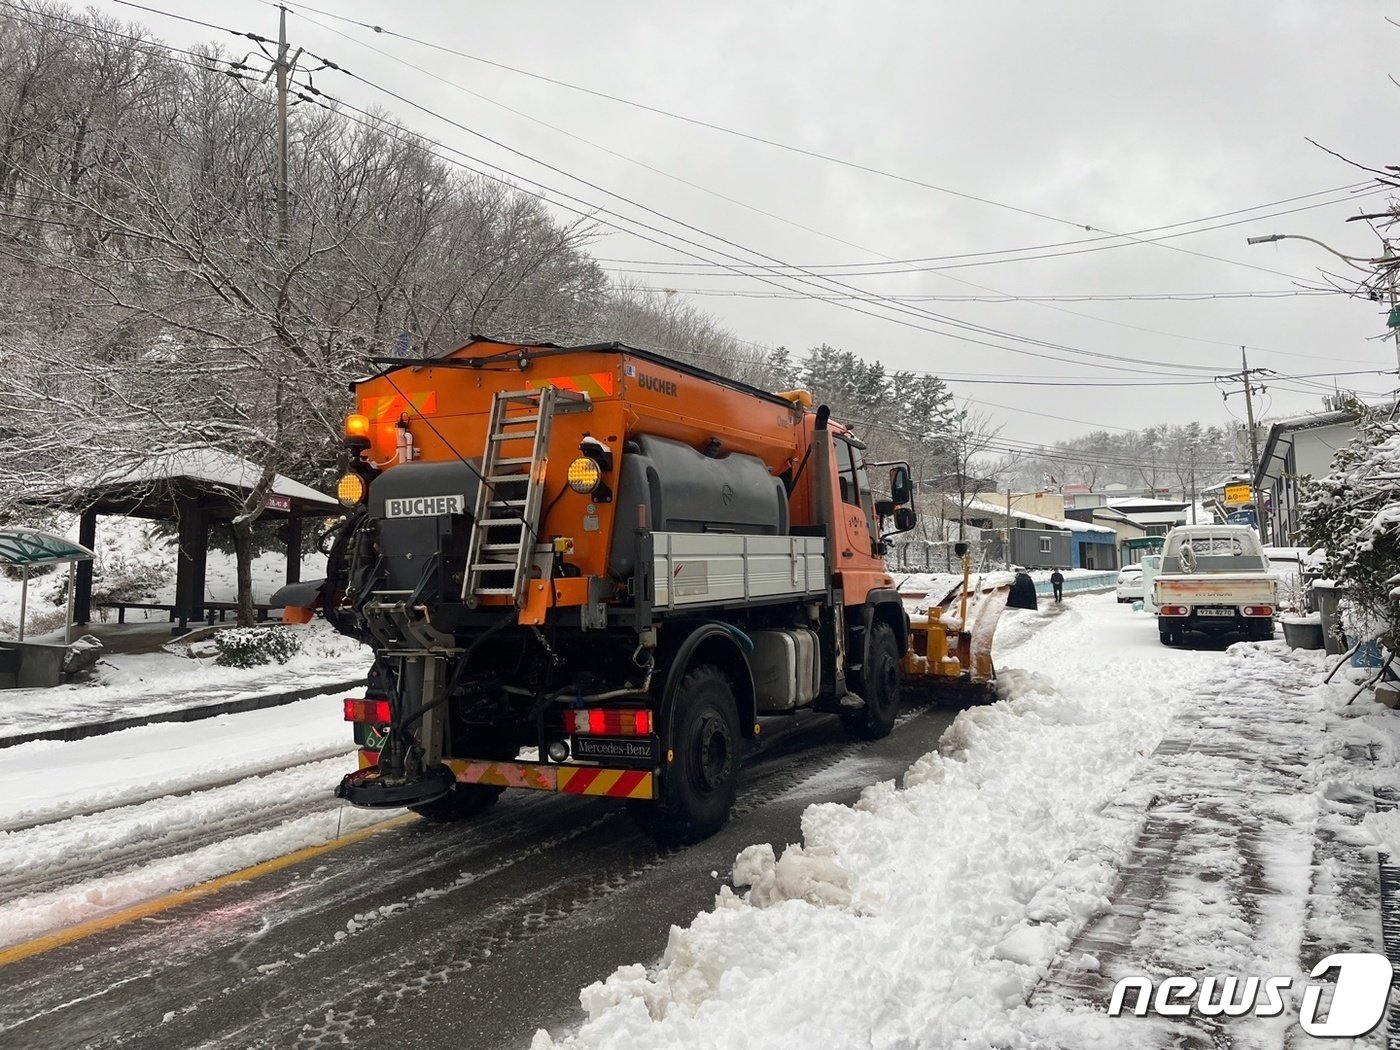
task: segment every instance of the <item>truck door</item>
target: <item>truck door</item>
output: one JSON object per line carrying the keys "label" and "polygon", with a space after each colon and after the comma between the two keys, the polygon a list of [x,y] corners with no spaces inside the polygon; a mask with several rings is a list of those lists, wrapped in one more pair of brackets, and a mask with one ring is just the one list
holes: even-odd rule
{"label": "truck door", "polygon": [[880,553],[873,497],[860,444],[836,433],[834,464],[837,480],[834,534],[836,549],[833,553],[833,568],[841,574],[846,603],[851,606],[863,603],[869,590],[889,585],[883,558]]}

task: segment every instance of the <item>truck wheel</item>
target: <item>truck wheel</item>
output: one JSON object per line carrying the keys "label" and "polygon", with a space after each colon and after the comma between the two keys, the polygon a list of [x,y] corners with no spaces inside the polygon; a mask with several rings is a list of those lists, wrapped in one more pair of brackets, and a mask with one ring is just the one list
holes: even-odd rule
{"label": "truck wheel", "polygon": [[632,806],[634,813],[658,841],[667,844],[686,844],[700,841],[718,831],[727,821],[737,793],[741,740],[736,700],[730,680],[717,666],[707,664],[694,667],[682,678],[676,697],[676,714],[672,761],[667,766],[662,781],[661,797],[655,803]]}
{"label": "truck wheel", "polygon": [[1159,631],[1159,638],[1161,645],[1170,646],[1173,644],[1172,634],[1168,631]]}
{"label": "truck wheel", "polygon": [[897,644],[893,630],[887,623],[877,622],[872,626],[866,667],[862,676],[861,693],[866,702],[864,709],[842,717],[843,726],[848,734],[859,739],[873,740],[885,737],[892,731],[898,713],[902,675]]}
{"label": "truck wheel", "polygon": [[466,820],[478,815],[493,806],[505,788],[486,785],[459,783],[445,795],[428,803],[407,807],[412,811],[434,823],[450,823]]}

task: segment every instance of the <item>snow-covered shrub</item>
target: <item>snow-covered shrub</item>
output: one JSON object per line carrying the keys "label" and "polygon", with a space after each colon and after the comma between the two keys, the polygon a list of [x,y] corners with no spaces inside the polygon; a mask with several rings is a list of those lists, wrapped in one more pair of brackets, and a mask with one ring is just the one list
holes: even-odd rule
{"label": "snow-covered shrub", "polygon": [[[0,576],[13,581],[21,581],[25,575],[25,567],[7,562],[0,562]],[[31,585],[39,578],[53,573],[59,566],[55,563],[32,565],[28,567],[28,575]]]}
{"label": "snow-covered shrub", "polygon": [[216,663],[222,666],[249,668],[273,663],[284,664],[300,650],[301,640],[295,632],[285,626],[275,625],[262,628],[231,628],[218,631],[214,636],[214,642],[218,652]]}
{"label": "snow-covered shrub", "polygon": [[1400,571],[1400,421],[1391,420],[1389,410],[1374,410],[1358,404],[1353,406],[1360,414],[1357,423],[1358,436],[1335,453],[1331,472],[1318,480],[1302,479],[1301,530],[1304,543],[1327,552],[1322,572],[1344,587],[1349,622],[1360,634],[1381,635],[1388,649],[1400,650],[1400,602],[1391,596],[1392,580]]}

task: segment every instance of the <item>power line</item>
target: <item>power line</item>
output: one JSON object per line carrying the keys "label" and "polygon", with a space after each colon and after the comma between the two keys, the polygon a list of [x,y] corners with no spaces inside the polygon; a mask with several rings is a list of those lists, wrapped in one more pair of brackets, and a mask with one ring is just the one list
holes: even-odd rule
{"label": "power line", "polygon": [[[935,313],[924,309],[905,309],[896,301],[884,299],[883,304],[887,310],[917,317],[925,317],[963,331],[955,333],[948,332],[922,325],[909,325],[885,314],[859,308],[849,301],[830,300],[837,306],[880,319],[905,324],[910,327],[948,338],[953,338],[1010,352],[1040,357],[1050,360],[1065,360],[1047,355],[972,338],[963,333],[972,332],[1022,343],[1081,356],[1089,357],[1101,361],[1125,361],[1142,364],[1151,364],[1160,367],[1170,367],[1168,363],[1150,359],[1130,358],[1119,355],[1107,354],[1033,338],[979,324],[967,322],[952,316]],[[329,59],[320,58],[324,66],[340,72],[360,82],[424,113],[479,138],[511,153],[590,188],[676,224],[697,234],[717,241],[753,255],[758,255],[770,262],[760,264],[746,263],[728,252],[721,251],[720,254],[728,257],[739,265],[760,266],[777,276],[776,267],[791,267],[773,257],[711,233],[684,221],[630,199],[505,144],[395,92],[349,71]],[[615,212],[609,212],[624,221],[697,247],[702,247],[695,242]],[[121,3],[158,14],[170,14],[157,8],[132,3],[131,0],[115,0]],[[1194,371],[1210,371],[1211,367],[1176,363],[1176,367]],[[808,276],[818,281],[823,281],[845,287],[857,292],[862,290],[831,281],[823,276],[809,273]],[[1101,366],[1120,371],[1131,372],[1140,370],[1105,364]],[[189,20],[210,27],[233,33],[238,32],[225,27]],[[515,178],[523,178],[496,165],[488,165],[505,172]],[[1121,326],[1122,323],[1091,317],[1090,319]],[[313,87],[307,89],[317,96],[329,98]],[[1173,333],[1156,333],[1184,339],[1193,339],[1194,337],[1178,336]],[[1047,304],[1047,308],[1056,309],[1072,314],[1075,312],[1052,306]],[[556,193],[560,193],[537,182],[535,184]],[[719,264],[731,270],[735,267],[727,264]],[[586,203],[571,195],[565,195],[582,203]],[[271,4],[269,5],[283,9],[284,5]],[[472,158],[481,163],[490,163],[478,158]],[[812,281],[798,280],[803,284],[810,284]],[[340,101],[340,105],[348,107],[348,103]],[[764,283],[777,284],[773,281],[764,280]],[[635,231],[624,231],[635,236]],[[253,34],[242,34],[253,38]],[[672,246],[668,246],[670,250],[677,250]],[[1214,342],[1206,340],[1194,340],[1205,342]],[[184,16],[171,16],[180,18]]]}
{"label": "power line", "polygon": [[[1021,302],[1109,302],[1176,301],[1198,302],[1239,299],[1266,299],[1350,295],[1345,290],[1330,288],[1287,289],[1226,292],[1144,293],[1104,294],[1020,295],[1010,293],[981,295],[899,294],[862,296],[838,294],[812,295],[796,292],[789,293],[668,286],[663,290],[680,294],[707,297],[725,297],[759,299],[868,299],[908,302],[934,301],[938,302],[1007,304]],[[608,272],[629,273],[633,271],[605,268]]]}
{"label": "power line", "polygon": [[[1088,238],[1041,246],[899,260],[887,258],[879,262],[806,264],[807,268],[824,272],[823,276],[880,276],[934,273],[984,266],[1067,257],[1126,247],[1136,244],[1162,244],[1165,240],[1229,228],[1245,223],[1334,205],[1389,192],[1387,187],[1375,187],[1359,192],[1366,184],[1355,184],[1225,213],[1229,217],[1315,196],[1351,190],[1348,196],[1298,207],[1167,234],[1155,238],[1129,239],[1126,243],[1104,244],[1099,242],[1129,238],[1127,234]],[[598,261],[634,266],[657,267],[680,267],[680,269],[619,269],[619,271],[641,275],[681,276],[711,276],[699,271],[701,264],[652,260],[613,259],[604,257]],[[1153,228],[1141,232],[1153,232],[1210,220],[1203,218]],[[1063,247],[1074,249],[1065,251],[1049,251],[1045,249]],[[945,266],[925,265],[936,262],[948,262]],[[872,269],[892,265],[895,269]],[[1292,276],[1274,271],[1266,271],[1282,276]],[[1041,252],[1041,254],[1015,254],[1023,252]],[[870,249],[862,249],[874,254],[881,254]],[[1079,248],[1090,243],[1097,246]],[[1003,258],[986,258],[990,256],[1007,256]],[[981,261],[961,262],[966,259]]]}
{"label": "power line", "polygon": [[[0,0],[0,5],[16,13],[5,16],[10,20],[47,32],[54,32],[71,39],[90,41],[88,33],[94,31],[129,42],[138,53],[151,57],[167,58],[180,64],[210,72],[223,72],[233,76],[228,70],[217,69],[217,65],[226,65],[236,72],[253,69],[240,62],[212,57],[207,54],[180,48],[138,36],[45,12],[43,18],[87,31],[68,30],[43,22],[25,18],[19,16],[34,14],[31,10],[8,0]],[[195,61],[188,61],[173,56],[184,56]]]}
{"label": "power line", "polygon": [[[341,72],[427,114],[557,173],[694,232],[747,252],[769,258],[765,254],[707,232],[690,224],[613,192],[501,143],[454,120],[357,75],[335,67]],[[1170,363],[1149,359],[1143,359],[1103,353],[1027,337],[923,310],[896,309],[895,312],[917,317],[925,317],[968,332],[993,336],[1103,361],[1118,361],[1172,367]],[[1018,354],[1052,360],[1065,361],[1065,359],[975,338],[960,332],[954,333],[906,321],[859,307],[848,302],[829,300],[836,306],[881,320],[888,321],[928,333]],[[611,215],[619,220],[704,251],[718,251],[695,241],[609,209],[595,207],[591,214],[541,196],[540,199],[596,221],[599,213]],[[554,194],[587,206],[587,202],[575,196],[556,189],[450,146],[443,145],[442,148]],[[814,280],[842,287],[851,287],[811,274],[812,280],[807,280],[791,275],[776,275],[772,278],[761,274],[749,274],[748,276],[790,292],[792,287],[778,283],[778,278],[785,277],[803,284],[812,284]],[[317,90],[316,95],[336,102],[340,106],[374,119],[372,115],[362,109]],[[1178,363],[1174,367],[1203,372],[1213,371],[1213,367]],[[1103,367],[1120,371],[1141,373],[1141,369],[1126,368],[1121,365],[1104,364]],[[635,236],[642,236],[631,230],[624,230],[613,223],[603,220],[603,224]],[[692,253],[671,245],[662,246],[700,259]],[[718,249],[719,255],[732,259],[738,258],[729,252]],[[321,62],[335,65],[322,56],[316,56]],[[463,165],[480,174],[487,175],[478,169]],[[657,243],[651,237],[640,237]],[[723,267],[728,267],[729,263],[718,263]]]}
{"label": "power line", "polygon": [[[305,4],[297,4],[300,8],[381,34],[397,38],[455,56],[666,117],[797,154],[990,206],[1108,236],[1133,239],[1130,235],[1099,229],[1089,224],[977,196],[855,162],[734,129],[508,65],[390,29],[378,24],[364,22]],[[1292,278],[1292,276],[1244,262],[1216,257],[1170,245],[1161,245],[1168,249],[1203,258]],[[271,0],[260,0],[270,6],[284,6]],[[295,7],[287,7],[295,13]]]}
{"label": "power line", "polygon": [[[378,54],[400,63],[421,73],[491,104],[500,106],[509,112],[542,125],[592,147],[661,175],[668,178],[675,178],[684,184],[708,193],[714,192],[687,180],[681,179],[636,159],[606,148],[554,125],[540,120],[515,108],[507,106],[487,96],[441,76],[411,62],[360,41],[354,41],[351,37],[302,14],[300,17],[326,31],[349,40]],[[1120,236],[1131,238],[1135,237],[1137,233],[1151,232],[1158,230],[1167,230],[1187,225],[1195,225],[1201,222],[1207,222],[1215,219],[1255,212],[1281,204],[1294,202],[1345,190],[1368,186],[1372,184],[1363,182],[1326,190],[1322,190],[1287,198],[1283,200],[1241,209],[1237,209],[1196,220],[1188,220],[1151,228],[1147,230],[1137,231],[1133,234]],[[1147,328],[1109,319],[1081,313],[1050,305],[1050,300],[1026,299],[1022,301],[1032,302],[1071,315],[1102,323],[1162,336],[1213,345],[1230,346],[1239,345],[1234,341],[1203,339],[1203,338]],[[794,264],[785,264],[763,253],[757,254],[763,254],[764,258],[772,261],[764,263],[753,263],[735,262],[724,266],[724,276],[738,276],[737,270],[746,270],[752,267],[757,267],[776,276],[778,270],[796,270],[810,276],[826,278],[837,275],[829,274],[818,274],[810,272],[816,267],[798,266]],[[850,302],[854,301],[894,303],[928,301],[899,297],[881,296],[871,293],[863,293],[841,301]],[[743,202],[721,194],[713,194],[736,205],[754,210],[784,222],[791,221],[758,209],[752,208]],[[1274,217],[1281,214],[1287,214],[1308,208],[1329,205],[1340,201],[1328,201],[1322,203],[1309,205],[1305,208],[1291,209],[1287,211],[1256,216],[1252,218]],[[959,320],[945,315],[934,314],[928,311],[920,312],[935,319],[958,326],[963,326]],[[1004,338],[1019,339],[1014,333],[1001,332],[993,329],[987,329],[983,326],[974,326],[990,333],[999,335]],[[794,223],[809,232],[848,244],[850,243],[809,227]],[[685,223],[680,224],[705,235],[719,240],[723,243],[734,244],[723,239]],[[1285,351],[1270,351],[1286,356],[1310,357],[1315,355],[1295,354]],[[1177,236],[1202,232],[1221,227],[1206,227],[1200,230],[1188,231],[1182,234],[1171,234]],[[1085,239],[1080,240],[1093,240],[1118,239],[1120,235],[1110,235],[1105,237]],[[856,245],[849,245],[879,256],[882,253]],[[270,0],[262,0],[269,5],[277,7],[281,10],[286,10],[283,4],[275,4]],[[984,288],[987,292],[996,290],[962,281],[958,283],[966,283],[973,287]],[[359,23],[349,19],[341,19],[363,27],[369,27],[364,23]],[[357,78],[379,90],[385,90],[361,78]],[[425,109],[429,113],[439,119],[448,119]],[[399,96],[394,96],[411,105],[417,105]],[[1125,246],[1123,244],[1102,246],[1105,248]],[[653,209],[647,209],[655,214],[662,215],[664,214]],[[673,217],[665,216],[669,221],[680,222]],[[1029,258],[1046,258],[1055,256],[1033,256]],[[734,246],[753,253],[753,249],[745,249],[738,245]],[[577,178],[566,172],[560,172],[568,177]],[[594,187],[606,193],[611,192],[599,187]],[[537,163],[542,163],[534,158],[527,158]],[[651,271],[636,271],[642,274],[647,274]],[[1047,345],[1035,341],[1033,345]],[[348,75],[355,76],[347,71],[340,69]],[[863,276],[861,272],[850,276]],[[628,201],[635,206],[639,206],[636,202]],[[1370,192],[1382,192],[1372,188]],[[1223,225],[1235,225],[1238,223],[1227,223]],[[330,63],[334,68],[342,68]],[[976,255],[993,253],[973,253]],[[689,264],[699,266],[704,263]],[[837,297],[831,297],[833,301],[837,301]],[[891,271],[871,271],[875,272],[893,272]],[[592,186],[591,182],[583,184]],[[626,200],[626,198],[618,197],[618,199]],[[1089,250],[1104,250],[1102,249],[1085,249]],[[1243,219],[1239,222],[1252,220]],[[474,134],[470,129],[464,129]],[[373,27],[378,31],[380,27]],[[1078,242],[1063,242],[1067,243],[1080,243]],[[879,265],[877,264],[862,264],[866,265]],[[822,299],[829,297],[815,297]],[[955,256],[948,258],[959,258]],[[929,270],[934,273],[933,268]],[[948,279],[958,280],[950,277]]]}
{"label": "power line", "polygon": [[[969,325],[952,318],[945,318],[939,315],[933,314],[926,311],[919,311],[920,314],[931,317],[970,331],[984,332],[1005,337],[1024,342],[1034,345],[1043,346],[1049,349],[1054,349],[1063,350],[1070,353],[1079,354],[1106,361],[1132,361],[1136,363],[1155,365],[1159,367],[1170,367],[1164,362],[1150,360],[1127,358],[1116,355],[1102,354],[1075,347],[1068,347],[1039,340],[1035,340],[1009,333],[1002,332],[998,330],[978,325]],[[1001,346],[1001,345],[987,342],[982,340],[972,339],[964,335],[951,333],[921,325],[916,325],[882,314],[873,313],[870,311],[858,310],[857,312],[863,313],[870,316],[915,328],[921,330],[934,334],[950,338],[957,338],[965,341],[1000,349],[1015,353],[1021,353],[1030,356],[1040,357],[1048,360],[1059,361],[1063,362],[1066,359],[1051,356],[1046,354],[1039,354],[1017,348]],[[370,86],[386,93],[439,119],[444,120],[473,134],[479,134],[464,126],[429,109],[402,97],[395,93],[382,88],[363,78],[355,77]],[[695,242],[663,230],[648,225],[626,216],[616,215],[620,220],[652,230],[662,236],[664,236],[687,243],[702,250],[713,250],[707,249]],[[618,195],[612,194],[608,191],[579,179],[561,170],[548,165],[544,165],[552,170],[581,182],[594,188],[625,201],[638,207],[645,207]],[[1205,380],[1197,381],[1185,381],[1169,382],[1160,378],[1160,375],[1154,383],[1146,384],[1135,384],[1138,385],[1197,385]],[[1065,382],[1046,384],[1043,383],[1039,385],[1090,385],[1097,386],[1128,385],[1121,383],[1085,383],[1072,381],[1070,382]],[[1120,365],[1105,364],[1102,367],[1110,368],[1118,371],[1135,372],[1143,374],[1141,369],[1124,368]],[[496,143],[516,154],[521,156],[536,163],[542,163],[516,150],[506,147],[502,144]],[[1176,367],[1183,367],[1194,370],[1206,371],[1211,370],[1206,366],[1179,365]],[[329,99],[330,97],[312,87],[308,89],[320,98],[324,98]],[[373,125],[382,131],[384,127],[384,122],[375,117]],[[669,216],[651,209],[645,209],[661,216],[669,221],[678,222]],[[561,191],[553,190],[533,180],[526,180],[540,186],[548,192],[558,193]],[[467,165],[462,165],[484,176],[492,179],[496,178]],[[488,166],[498,170],[505,171],[497,166],[475,158],[469,158],[478,161],[478,163],[487,163]],[[356,107],[350,106],[346,103],[340,102],[339,104],[357,112],[365,112]],[[713,236],[698,228],[686,226],[692,229],[705,236]],[[132,6],[139,6],[144,10],[156,11],[158,13],[163,13],[154,8],[148,8],[141,5],[129,5]],[[586,203],[571,195],[564,194],[567,198],[578,201],[581,205]],[[577,214],[586,215],[587,213],[565,206],[567,210],[573,211]],[[990,379],[986,382],[1006,382],[1006,379],[994,380]],[[237,32],[226,27],[215,27],[231,32]],[[441,155],[429,150],[426,151],[442,159]],[[676,250],[673,245],[666,245],[671,250]],[[322,59],[328,65],[334,66],[334,64]],[[480,136],[494,143],[494,141],[485,136]],[[635,236],[635,231],[627,231]],[[241,34],[249,37],[253,36],[249,34]],[[424,148],[420,141],[419,148]],[[127,2],[127,0],[119,0],[119,2]],[[453,152],[461,153],[461,151],[453,150]],[[744,250],[742,246],[734,245]],[[611,223],[607,223],[607,225],[616,225]],[[337,100],[331,99],[330,101],[334,102]],[[549,199],[542,196],[541,199]],[[353,74],[346,74],[352,76],[356,76]],[[464,156],[470,156],[466,154],[461,154]],[[396,135],[392,137],[400,138]],[[767,283],[777,283],[771,281]],[[507,171],[506,174],[512,174]],[[517,189],[519,187],[511,187]],[[301,97],[308,97],[304,95]]]}
{"label": "power line", "polygon": [[[300,17],[324,30],[401,64],[437,81],[541,126],[617,158],[727,202],[830,240],[876,255],[882,254],[828,233],[754,206],[681,177],[609,148],[502,102],[391,53],[358,40],[313,19],[294,11]],[[1128,234],[1110,234],[1030,248],[1004,250],[1000,252],[982,252],[902,261],[907,262],[924,262],[945,259],[972,258],[987,255],[1036,250],[1046,247],[1055,247],[1104,240],[1116,240],[1247,213],[1328,194],[1373,186],[1371,182],[1360,182],[1294,196],[1282,200],[1216,214],[1197,219],[1180,221],[1135,231]],[[364,28],[373,28],[376,33],[387,32],[391,35],[400,35],[372,26],[306,7],[302,9],[338,18]],[[272,0],[260,1],[285,12],[291,10],[283,3]],[[822,269],[825,264],[806,264],[801,269]],[[858,263],[851,266],[885,265],[883,263]],[[698,263],[680,265],[704,265]]]}
{"label": "power line", "polygon": [[245,38],[260,44],[271,44],[276,42],[254,33],[236,30],[229,27],[212,23],[137,3],[132,0],[109,0],[119,5],[174,19],[183,22]]}

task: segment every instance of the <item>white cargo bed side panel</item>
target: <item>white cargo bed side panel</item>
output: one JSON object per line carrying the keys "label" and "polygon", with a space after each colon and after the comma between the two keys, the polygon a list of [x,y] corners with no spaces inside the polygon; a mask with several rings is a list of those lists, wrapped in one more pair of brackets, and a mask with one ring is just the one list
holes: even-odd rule
{"label": "white cargo bed side panel", "polygon": [[653,534],[655,561],[655,606],[666,608],[807,596],[826,592],[825,539],[820,537],[675,533],[658,532]]}
{"label": "white cargo bed side panel", "polygon": [[1198,574],[1194,575],[1158,575],[1154,581],[1156,604],[1273,604],[1276,600],[1276,582],[1270,577],[1260,574]]}

